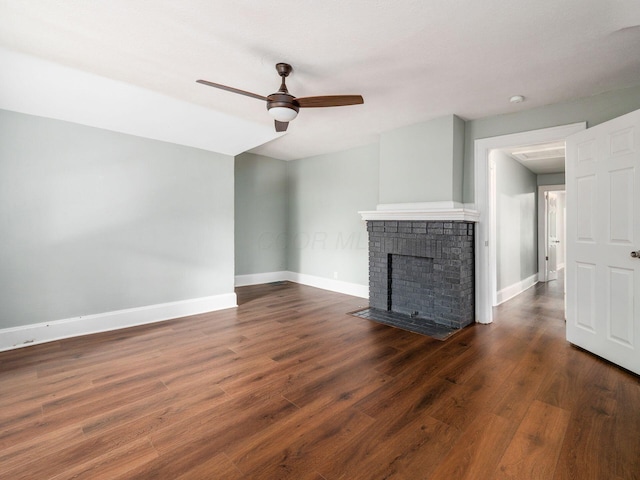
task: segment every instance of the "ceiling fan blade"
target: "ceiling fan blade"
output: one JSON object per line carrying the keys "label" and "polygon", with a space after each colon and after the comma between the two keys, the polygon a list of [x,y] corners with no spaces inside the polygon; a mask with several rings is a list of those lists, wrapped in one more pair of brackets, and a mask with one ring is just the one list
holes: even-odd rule
{"label": "ceiling fan blade", "polygon": [[365,103],[361,95],[335,95],[331,96],[323,96],[305,97],[295,98],[300,107],[308,108],[319,107],[327,107],[344,106],[361,104]]}
{"label": "ceiling fan blade", "polygon": [[282,132],[286,131],[288,126],[289,122],[281,122],[277,120],[275,120],[275,128],[276,132]]}
{"label": "ceiling fan blade", "polygon": [[265,101],[267,101],[266,97],[253,93],[245,91],[231,87],[219,84],[205,80],[200,79],[195,82],[205,85],[217,88],[231,92],[236,93],[254,98]]}

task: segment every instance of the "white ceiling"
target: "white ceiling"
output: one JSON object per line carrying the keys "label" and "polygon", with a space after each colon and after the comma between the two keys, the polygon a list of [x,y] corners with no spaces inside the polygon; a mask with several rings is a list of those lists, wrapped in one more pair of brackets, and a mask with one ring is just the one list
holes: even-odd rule
{"label": "white ceiling", "polygon": [[[265,95],[276,91],[280,83],[274,65],[282,60],[293,65],[294,71],[287,83],[293,95],[362,94],[366,104],[359,106],[302,110],[286,134],[252,150],[256,153],[290,160],[374,142],[382,132],[449,114],[469,119],[523,110],[638,84],[640,80],[640,2],[636,0],[342,0],[116,0],[102,1],[0,0],[0,46],[132,85],[239,118],[255,126],[264,142],[264,125],[272,126],[264,102],[194,83],[200,78]],[[527,97],[522,104],[510,104],[507,99],[516,93]],[[223,135],[215,129],[210,135]]]}
{"label": "white ceiling", "polygon": [[546,174],[561,173],[565,172],[565,141],[519,147],[513,147],[502,149],[502,151],[537,175],[542,174]]}

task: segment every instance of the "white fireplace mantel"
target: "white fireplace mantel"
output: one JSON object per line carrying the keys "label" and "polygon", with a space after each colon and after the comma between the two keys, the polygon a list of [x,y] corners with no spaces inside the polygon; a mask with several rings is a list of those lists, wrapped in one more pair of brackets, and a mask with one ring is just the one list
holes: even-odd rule
{"label": "white fireplace mantel", "polygon": [[358,211],[364,221],[376,220],[383,221],[457,221],[478,222],[480,217],[480,213],[473,209],[471,205],[454,202],[445,201],[440,202],[401,203],[389,204],[378,204],[375,211]]}

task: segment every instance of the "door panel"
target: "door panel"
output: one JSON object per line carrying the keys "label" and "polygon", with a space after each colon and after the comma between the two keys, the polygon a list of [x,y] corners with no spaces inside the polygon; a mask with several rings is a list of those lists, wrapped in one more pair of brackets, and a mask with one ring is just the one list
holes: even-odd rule
{"label": "door panel", "polygon": [[593,229],[595,209],[594,210],[593,200],[596,196],[595,175],[586,175],[576,179],[576,193],[577,201],[576,205],[577,211],[577,238],[583,242],[595,242]]}
{"label": "door panel", "polygon": [[610,241],[613,243],[622,243],[628,245],[632,245],[633,241],[633,221],[634,173],[634,168],[625,168],[610,173],[610,188],[611,196],[609,220]]}
{"label": "door panel", "polygon": [[566,188],[567,192],[567,340],[640,375],[640,350],[638,346],[640,331],[640,302],[635,302],[635,298],[640,298],[640,258],[631,257],[631,252],[640,249],[640,195],[637,188],[640,163],[640,111],[636,111],[571,136],[567,140]]}
{"label": "door panel", "polygon": [[595,306],[595,291],[596,287],[595,272],[595,265],[577,262],[575,266],[576,273],[575,278],[578,298],[582,299],[577,305],[578,308],[576,322],[577,327],[585,329],[591,333],[595,332],[594,319],[596,315]]}
{"label": "door panel", "polygon": [[608,323],[608,334],[610,339],[625,346],[633,347],[633,306],[634,274],[633,269],[609,268],[609,310],[607,319]]}

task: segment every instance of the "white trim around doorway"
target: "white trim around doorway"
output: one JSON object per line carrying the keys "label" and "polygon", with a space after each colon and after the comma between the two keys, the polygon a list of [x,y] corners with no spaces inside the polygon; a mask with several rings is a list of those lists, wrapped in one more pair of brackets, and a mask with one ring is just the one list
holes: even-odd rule
{"label": "white trim around doorway", "polygon": [[474,151],[474,175],[475,209],[479,214],[480,218],[477,224],[475,257],[476,265],[476,322],[481,323],[491,323],[493,319],[492,309],[496,293],[496,254],[494,200],[490,186],[489,152],[494,149],[547,143],[564,140],[567,136],[586,129],[586,121],[572,124],[529,131],[475,140]]}

